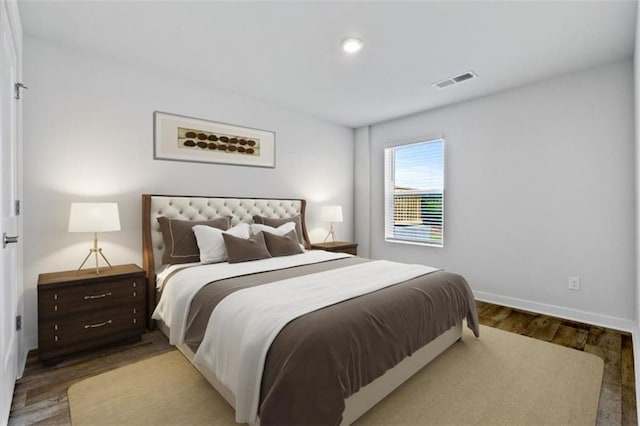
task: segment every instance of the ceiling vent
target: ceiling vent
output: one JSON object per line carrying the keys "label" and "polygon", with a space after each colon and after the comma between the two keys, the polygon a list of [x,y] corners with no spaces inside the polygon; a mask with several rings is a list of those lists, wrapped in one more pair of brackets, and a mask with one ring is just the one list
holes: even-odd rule
{"label": "ceiling vent", "polygon": [[471,70],[464,73],[433,83],[431,85],[439,89],[443,89],[451,86],[479,77]]}

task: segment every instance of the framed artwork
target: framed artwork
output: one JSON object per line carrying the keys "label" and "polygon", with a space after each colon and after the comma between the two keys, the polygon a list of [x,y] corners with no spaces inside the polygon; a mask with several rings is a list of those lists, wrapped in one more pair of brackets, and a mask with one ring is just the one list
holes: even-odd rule
{"label": "framed artwork", "polygon": [[275,133],[270,131],[256,129],[155,111],[154,116],[154,159],[250,166],[275,168]]}

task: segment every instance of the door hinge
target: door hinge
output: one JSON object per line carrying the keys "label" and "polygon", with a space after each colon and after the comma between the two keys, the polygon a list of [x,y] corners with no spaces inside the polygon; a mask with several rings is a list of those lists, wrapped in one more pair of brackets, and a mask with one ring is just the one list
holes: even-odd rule
{"label": "door hinge", "polygon": [[15,83],[14,88],[15,86],[15,99],[21,99],[21,89],[28,89],[26,90],[30,89],[22,83],[18,82],[20,83]]}
{"label": "door hinge", "polygon": [[20,200],[16,200],[15,203],[15,214],[16,216],[20,216],[21,214],[21,202]]}
{"label": "door hinge", "polygon": [[16,331],[21,331],[22,329],[22,317],[21,315],[17,315],[16,318]]}

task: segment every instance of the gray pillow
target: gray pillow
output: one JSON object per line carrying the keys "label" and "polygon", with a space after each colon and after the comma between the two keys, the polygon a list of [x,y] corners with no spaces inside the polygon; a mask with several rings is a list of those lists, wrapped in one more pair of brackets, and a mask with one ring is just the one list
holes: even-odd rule
{"label": "gray pillow", "polygon": [[297,239],[295,230],[293,230],[283,236],[272,234],[268,232],[262,232],[268,250],[272,257],[285,256],[304,252]]}
{"label": "gray pillow", "polygon": [[247,239],[236,237],[223,232],[222,234],[227,251],[228,263],[236,263],[267,258],[272,257],[267,248],[262,231],[252,237]]}
{"label": "gray pillow", "polygon": [[306,244],[302,230],[301,218],[299,215],[294,217],[286,218],[270,218],[262,216],[257,215],[253,217],[254,223],[267,225],[276,228],[286,223],[291,222],[295,222],[295,228],[298,238],[300,244],[306,247]]}
{"label": "gray pillow", "polygon": [[192,230],[193,226],[198,225],[206,225],[226,231],[230,225],[230,217],[223,217],[207,221],[189,221],[185,220],[171,219],[164,217],[157,218],[163,237],[165,249],[163,255],[162,264],[175,264],[195,262],[200,262],[200,254],[196,238]]}

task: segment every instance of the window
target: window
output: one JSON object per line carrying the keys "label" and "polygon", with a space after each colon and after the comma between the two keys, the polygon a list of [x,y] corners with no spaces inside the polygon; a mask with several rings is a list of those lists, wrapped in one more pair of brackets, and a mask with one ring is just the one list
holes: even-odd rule
{"label": "window", "polygon": [[444,140],[440,139],[397,146],[385,149],[385,237],[386,241],[420,244],[443,247],[443,228],[444,216],[443,212],[444,172]]}

